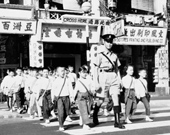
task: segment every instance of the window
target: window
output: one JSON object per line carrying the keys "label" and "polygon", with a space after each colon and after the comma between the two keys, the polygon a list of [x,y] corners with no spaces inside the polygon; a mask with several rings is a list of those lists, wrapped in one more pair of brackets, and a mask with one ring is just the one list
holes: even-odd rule
{"label": "window", "polygon": [[132,0],[131,3],[132,10],[133,9],[142,10],[152,12],[154,12],[154,0]]}

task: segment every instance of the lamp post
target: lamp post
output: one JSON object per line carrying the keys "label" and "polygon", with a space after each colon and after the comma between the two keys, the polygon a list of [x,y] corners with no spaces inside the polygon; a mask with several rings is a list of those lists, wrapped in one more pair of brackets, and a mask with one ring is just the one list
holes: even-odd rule
{"label": "lamp post", "polygon": [[[89,60],[90,50],[89,37],[89,26],[87,22],[86,27],[86,45],[87,49],[86,52],[87,62],[89,65],[90,58]],[[81,5],[83,12],[84,10],[84,14],[85,16],[89,16],[89,14],[91,11],[91,6],[90,2],[86,1],[82,4],[82,7]]]}

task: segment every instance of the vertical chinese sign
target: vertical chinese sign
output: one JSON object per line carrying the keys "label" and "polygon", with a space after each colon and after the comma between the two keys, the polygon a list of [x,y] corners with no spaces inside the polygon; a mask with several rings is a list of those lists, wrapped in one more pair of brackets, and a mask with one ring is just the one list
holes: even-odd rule
{"label": "vertical chinese sign", "polygon": [[166,90],[166,94],[169,94],[169,66],[168,51],[168,44],[166,44],[166,45],[159,48],[158,49],[155,55],[155,67],[158,68],[159,81],[157,85],[157,87],[164,87],[168,90]]}
{"label": "vertical chinese sign", "polygon": [[44,63],[43,48],[43,43],[41,42],[37,42],[37,39],[35,35],[32,35],[30,39],[29,47],[29,51],[30,65],[32,67],[44,67]]}
{"label": "vertical chinese sign", "polygon": [[6,42],[8,38],[8,36],[4,36],[0,35],[0,64],[6,64]]}

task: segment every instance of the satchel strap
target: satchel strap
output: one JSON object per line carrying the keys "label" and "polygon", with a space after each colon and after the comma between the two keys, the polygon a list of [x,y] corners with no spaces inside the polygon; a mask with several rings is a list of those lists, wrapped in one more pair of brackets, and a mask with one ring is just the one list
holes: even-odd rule
{"label": "satchel strap", "polygon": [[79,81],[84,87],[88,93],[88,94],[92,96],[92,95],[89,91],[88,89],[83,82],[79,80]]}
{"label": "satchel strap", "polygon": [[133,77],[132,77],[130,85],[128,89],[128,92],[126,97],[125,98],[125,102],[126,102],[129,95],[131,86],[133,81]]}
{"label": "satchel strap", "polygon": [[38,100],[39,100],[41,96],[42,98],[45,94],[50,83],[50,78],[47,85],[47,86],[44,91],[42,95],[38,97],[37,101]]}
{"label": "satchel strap", "polygon": [[109,62],[111,63],[113,69],[114,67],[115,69],[116,64],[115,66],[112,61],[109,59],[107,55],[105,55],[102,51],[101,54],[106,57]]}
{"label": "satchel strap", "polygon": [[66,77],[65,76],[63,84],[59,93],[58,98],[60,96],[64,86],[66,81]]}
{"label": "satchel strap", "polygon": [[147,91],[147,89],[143,82],[139,79],[139,80],[145,89],[146,93]]}

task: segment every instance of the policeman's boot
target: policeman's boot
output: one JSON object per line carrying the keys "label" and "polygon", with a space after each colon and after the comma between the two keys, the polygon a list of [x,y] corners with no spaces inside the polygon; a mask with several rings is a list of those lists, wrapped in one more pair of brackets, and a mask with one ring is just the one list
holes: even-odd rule
{"label": "policeman's boot", "polygon": [[125,126],[121,123],[120,122],[120,107],[118,106],[114,106],[114,112],[115,122],[114,127],[120,128],[121,129],[125,129]]}
{"label": "policeman's boot", "polygon": [[101,107],[96,104],[95,105],[93,115],[93,122],[96,126],[97,125],[99,124],[98,117],[98,113],[100,108]]}

